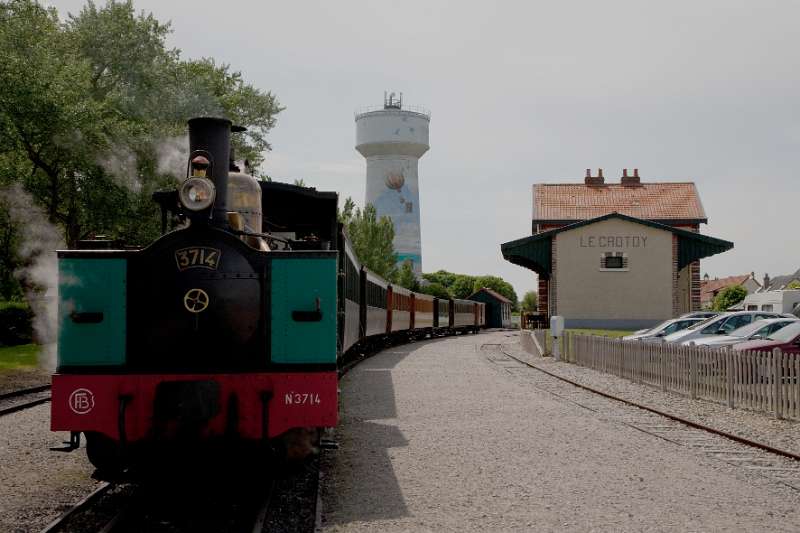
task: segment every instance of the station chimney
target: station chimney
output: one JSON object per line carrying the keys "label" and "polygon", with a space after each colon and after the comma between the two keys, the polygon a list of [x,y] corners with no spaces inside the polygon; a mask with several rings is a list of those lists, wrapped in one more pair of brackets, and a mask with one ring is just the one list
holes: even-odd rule
{"label": "station chimney", "polygon": [[403,106],[402,93],[384,93],[384,106],[356,112],[356,150],[367,160],[366,177],[366,204],[374,205],[378,217],[387,216],[393,221],[395,232],[394,247],[398,257],[398,267],[407,261],[411,262],[414,273],[418,276],[422,273],[421,239],[419,207],[418,160],[429,150],[429,135],[430,113],[422,109]]}

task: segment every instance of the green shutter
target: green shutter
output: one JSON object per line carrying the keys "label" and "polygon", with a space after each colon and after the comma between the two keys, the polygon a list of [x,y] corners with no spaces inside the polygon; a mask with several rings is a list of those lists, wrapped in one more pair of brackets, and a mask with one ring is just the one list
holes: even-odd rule
{"label": "green shutter", "polygon": [[[337,352],[337,308],[336,304],[337,292],[337,258],[333,255],[328,258],[281,258],[272,260],[271,279],[271,357],[273,363],[335,363]],[[315,312],[318,298],[322,318],[318,321],[308,320],[298,320],[293,316],[293,312],[308,313]]]}
{"label": "green shutter", "polygon": [[58,356],[59,366],[121,365],[125,364],[126,326],[126,283],[127,267],[125,259],[61,258],[59,262],[59,300],[58,307],[59,329]]}

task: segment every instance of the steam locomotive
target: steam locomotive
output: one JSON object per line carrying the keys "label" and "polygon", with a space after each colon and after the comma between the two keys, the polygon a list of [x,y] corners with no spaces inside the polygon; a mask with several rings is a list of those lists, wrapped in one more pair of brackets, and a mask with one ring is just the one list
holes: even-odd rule
{"label": "steam locomotive", "polygon": [[204,117],[189,120],[189,154],[185,179],[176,190],[156,193],[153,198],[161,205],[163,235],[143,249],[83,249],[59,251],[59,318],[58,367],[52,378],[52,431],[70,431],[69,449],[77,448],[84,433],[88,458],[101,471],[113,471],[164,450],[236,445],[256,450],[282,448],[288,455],[302,455],[316,447],[322,429],[336,425],[338,416],[338,368],[349,357],[373,345],[443,334],[476,331],[485,324],[485,304],[470,301],[440,299],[394,286],[360,264],[337,218],[337,193],[259,180],[239,171],[231,156],[230,136],[243,130],[225,119]]}

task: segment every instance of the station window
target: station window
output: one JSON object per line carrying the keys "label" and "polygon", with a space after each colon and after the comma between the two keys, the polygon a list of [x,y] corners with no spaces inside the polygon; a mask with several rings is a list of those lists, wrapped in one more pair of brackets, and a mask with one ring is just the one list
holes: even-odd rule
{"label": "station window", "polygon": [[628,259],[627,254],[620,252],[605,252],[601,257],[600,270],[609,271],[628,271]]}

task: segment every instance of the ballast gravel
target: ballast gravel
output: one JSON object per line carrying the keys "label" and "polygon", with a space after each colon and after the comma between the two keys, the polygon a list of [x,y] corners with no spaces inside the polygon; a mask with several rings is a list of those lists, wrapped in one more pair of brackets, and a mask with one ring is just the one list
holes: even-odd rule
{"label": "ballast gravel", "polygon": [[740,468],[659,439],[571,404],[518,380],[483,356],[481,345],[515,342],[504,332],[433,340],[389,349],[355,367],[342,379],[342,415],[337,433],[340,449],[323,456],[321,530],[331,531],[797,531],[800,526],[800,494],[765,477],[749,475]]}
{"label": "ballast gravel", "polygon": [[93,490],[99,483],[91,477],[95,469],[88,462],[84,449],[68,453],[49,451],[49,447],[59,447],[69,434],[51,432],[49,426],[50,403],[0,417],[0,532],[23,533],[39,531],[62,512]]}
{"label": "ballast gravel", "polygon": [[660,410],[676,416],[745,438],[753,440],[796,454],[800,454],[800,422],[778,419],[769,414],[740,408],[731,409],[725,405],[699,399],[694,400],[673,392],[664,392],[657,388],[638,383],[606,373],[562,361],[556,361],[551,357],[538,357],[524,351],[517,341],[517,335],[510,335],[503,340],[503,349],[517,357],[562,377],[633,402]]}

